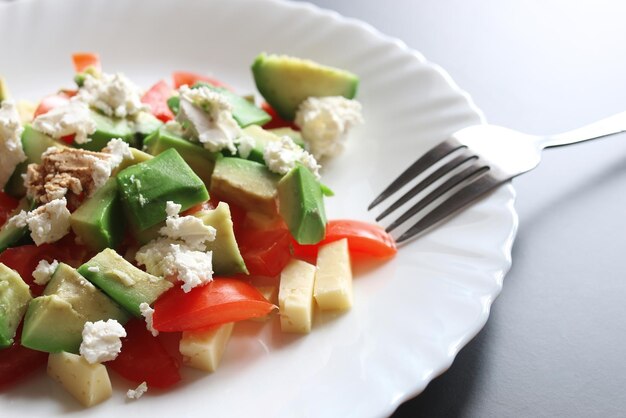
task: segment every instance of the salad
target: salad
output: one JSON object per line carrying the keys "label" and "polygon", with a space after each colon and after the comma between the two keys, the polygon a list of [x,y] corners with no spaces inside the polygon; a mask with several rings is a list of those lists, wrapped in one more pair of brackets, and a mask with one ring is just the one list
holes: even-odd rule
{"label": "salad", "polygon": [[171,84],[162,79],[144,92],[122,73],[103,73],[98,54],[73,54],[75,89],[61,89],[35,104],[11,100],[5,81],[0,80],[0,389],[12,387],[43,368],[84,406],[93,406],[113,396],[108,372],[114,372],[130,381],[126,397],[136,399],[152,388],[164,390],[181,381],[180,366],[212,372],[217,368],[237,321],[279,321],[283,333],[311,333],[316,310],[346,311],[353,305],[351,264],[365,258],[388,259],[396,253],[395,242],[380,227],[357,220],[327,220],[323,201],[334,194],[322,181],[322,161],[342,152],[351,128],[362,122],[361,105],[355,100],[359,79],[352,73],[294,57],[260,54],[252,65],[252,76],[264,101],[258,106],[254,96],[243,96],[215,78],[187,72],[174,72]]}

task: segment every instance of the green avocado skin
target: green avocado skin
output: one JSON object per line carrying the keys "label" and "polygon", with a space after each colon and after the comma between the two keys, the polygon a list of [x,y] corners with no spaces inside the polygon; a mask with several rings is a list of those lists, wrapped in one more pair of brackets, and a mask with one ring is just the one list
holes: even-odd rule
{"label": "green avocado skin", "polygon": [[111,249],[105,249],[77,269],[79,273],[105,293],[112,299],[136,317],[141,317],[140,304],[145,302],[150,305],[163,293],[173,286],[170,282],[162,278],[151,275],[137,268]]}
{"label": "green avocado skin", "polygon": [[181,205],[183,211],[210,198],[206,187],[202,180],[198,177],[175,149],[171,148],[163,152],[152,159],[129,167],[121,171],[116,177],[120,195],[125,212],[133,228],[139,232],[143,231],[165,220],[167,216],[165,210],[167,201],[172,201]]}
{"label": "green avocado skin", "polygon": [[20,323],[30,301],[32,299],[28,285],[22,279],[17,272],[0,263],[0,349],[8,347],[12,344],[17,328]]}
{"label": "green avocado skin", "polygon": [[353,99],[356,95],[359,83],[359,78],[350,72],[316,63],[312,61],[283,55],[269,55],[262,53],[255,60],[252,65],[252,71],[256,86],[263,97],[276,111],[285,120],[294,120],[298,106],[309,97],[343,96],[348,99]]}
{"label": "green avocado skin", "polygon": [[91,249],[95,251],[99,251],[105,248],[115,248],[122,242],[125,225],[125,219],[121,202],[118,193],[118,186],[115,178],[109,178],[106,183],[91,196],[71,215],[70,222],[73,232]]}
{"label": "green avocado skin", "polygon": [[278,185],[279,213],[287,225],[294,239],[301,244],[315,244],[321,241],[325,236],[327,222],[321,186],[311,171],[298,163],[294,168],[281,179]]}

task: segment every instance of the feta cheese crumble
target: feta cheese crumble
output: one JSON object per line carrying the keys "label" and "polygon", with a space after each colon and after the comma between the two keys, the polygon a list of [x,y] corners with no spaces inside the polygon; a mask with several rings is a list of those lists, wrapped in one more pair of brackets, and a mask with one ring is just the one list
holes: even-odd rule
{"label": "feta cheese crumble", "polygon": [[145,265],[147,272],[156,276],[169,277],[175,277],[183,282],[182,288],[185,292],[189,292],[193,288],[212,281],[212,252],[199,251],[191,248],[182,242],[166,238],[157,238],[140,248],[135,257],[136,261],[141,265]]}
{"label": "feta cheese crumble", "polygon": [[143,302],[139,305],[140,311],[145,320],[146,324],[146,329],[151,332],[152,335],[156,337],[159,333],[159,330],[154,329],[153,324],[153,319],[154,309],[150,307],[149,303]]}
{"label": "feta cheese crumble", "polygon": [[24,129],[21,124],[20,117],[14,102],[9,100],[4,100],[0,107],[0,190],[2,190],[13,173],[17,165],[27,159],[22,147],[21,136]]}
{"label": "feta cheese crumble", "polygon": [[96,131],[96,125],[91,116],[89,108],[86,103],[79,100],[72,99],[69,103],[57,107],[44,114],[37,116],[32,123],[32,127],[36,130],[46,134],[56,139],[66,136],[75,134],[74,141],[79,144],[87,143],[92,140],[88,136],[92,134]]}
{"label": "feta cheese crumble", "polygon": [[46,285],[50,281],[52,276],[60,263],[56,260],[51,263],[45,260],[41,260],[32,274],[35,283],[39,285]]}
{"label": "feta cheese crumble", "polygon": [[168,201],[166,204],[166,209],[167,217],[165,226],[161,228],[159,232],[161,236],[181,241],[193,250],[203,250],[207,247],[204,245],[206,241],[214,241],[216,234],[216,230],[212,227],[204,224],[201,219],[194,216],[177,216],[181,209],[181,205]]}
{"label": "feta cheese crumble", "polygon": [[148,106],[141,102],[141,97],[142,93],[139,88],[121,73],[113,74],[102,73],[99,78],[87,74],[83,85],[79,90],[77,98],[96,109],[102,111],[105,115],[119,117],[121,118],[134,115],[141,111],[145,111],[150,110]]}
{"label": "feta cheese crumble", "polygon": [[206,251],[206,242],[215,240],[216,233],[215,228],[206,225],[198,218],[194,216],[178,216],[182,206],[172,201],[167,201],[165,210],[167,215],[165,226],[160,229],[159,233],[161,237],[150,242],[139,249],[134,257],[138,264],[146,266],[146,271],[155,276],[170,277],[175,277],[183,282],[182,288],[187,293],[193,288],[209,282],[212,278],[212,251]]}
{"label": "feta cheese crumble", "polygon": [[256,145],[255,139],[249,136],[245,135],[240,137],[235,141],[237,146],[237,150],[241,158],[247,159],[252,151]]}
{"label": "feta cheese crumble", "polygon": [[320,177],[319,171],[321,167],[312,155],[300,147],[288,136],[283,136],[280,141],[271,142],[266,145],[263,156],[266,164],[269,170],[282,175],[287,174],[290,170],[294,168],[297,162],[301,163],[306,167],[319,179]]}
{"label": "feta cheese crumble", "polygon": [[357,101],[338,96],[329,97],[310,97],[300,104],[295,119],[295,124],[301,128],[302,136],[315,158],[320,159],[325,156],[333,156],[341,152],[345,146],[348,132],[353,126],[363,123],[361,111],[361,104]]}
{"label": "feta cheese crumble", "polygon": [[136,389],[130,389],[128,390],[126,395],[128,399],[138,399],[142,396],[148,391],[148,387],[146,382],[145,381],[138,385]]}
{"label": "feta cheese crumble", "polygon": [[114,360],[121,350],[122,344],[120,338],[127,336],[126,331],[119,322],[113,319],[106,320],[108,321],[86,322],[82,332],[83,339],[79,350],[81,355],[91,364]]}
{"label": "feta cheese crumble", "polygon": [[70,229],[70,218],[71,214],[67,208],[67,202],[65,198],[53,200],[29,212],[23,211],[9,219],[8,223],[17,227],[21,227],[28,226],[31,232],[31,237],[37,246],[46,243],[56,242],[67,234]]}
{"label": "feta cheese crumble", "polygon": [[109,162],[112,170],[118,167],[124,159],[134,160],[134,157],[130,148],[129,144],[124,141],[120,138],[113,138],[108,142],[106,147],[101,151],[110,155]]}
{"label": "feta cheese crumble", "polygon": [[90,266],[86,269],[90,272],[94,273],[98,273],[100,272],[100,268],[97,266]]}
{"label": "feta cheese crumble", "polygon": [[236,151],[235,140],[241,136],[241,129],[233,117],[232,112],[232,106],[225,96],[204,86],[192,89],[185,85],[179,89],[180,97],[180,109],[175,119],[186,128],[185,135],[198,140],[204,147],[212,152],[217,152],[227,148],[234,155]]}

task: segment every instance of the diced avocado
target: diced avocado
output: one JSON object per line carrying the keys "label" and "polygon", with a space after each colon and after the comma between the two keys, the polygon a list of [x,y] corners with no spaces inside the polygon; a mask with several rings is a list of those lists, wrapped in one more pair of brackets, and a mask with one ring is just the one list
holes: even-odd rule
{"label": "diced avocado", "polygon": [[[28,234],[29,230],[27,226],[19,227],[12,224],[5,223],[0,229],[0,253],[7,249],[16,245]],[[23,197],[12,215],[18,213],[22,210],[27,211],[34,209],[35,205],[27,197]]]}
{"label": "diced avocado", "polygon": [[109,178],[106,183],[91,196],[85,200],[81,206],[71,215],[70,221],[71,227],[76,236],[81,239],[84,244],[94,251],[99,251],[105,248],[115,248],[119,245],[123,238],[125,226],[125,218],[123,215],[123,210],[118,193],[118,186],[115,178]]}
{"label": "diced avocado", "polygon": [[245,98],[238,95],[222,87],[216,87],[207,83],[199,82],[192,87],[205,86],[211,90],[220,93],[225,96],[233,108],[232,114],[234,119],[236,120],[240,127],[244,128],[254,124],[259,125],[263,125],[271,120],[271,116],[266,112]]}
{"label": "diced avocado", "polygon": [[79,268],[77,271],[127,310],[137,317],[141,317],[140,304],[145,302],[151,304],[163,293],[173,286],[170,282],[162,278],[151,275],[134,266],[113,250],[105,249]]}
{"label": "diced avocado", "polygon": [[133,117],[133,122],[132,127],[136,137],[136,146],[141,149],[144,139],[160,129],[163,124],[160,120],[150,113],[143,111],[134,116]]}
{"label": "diced avocado", "polygon": [[6,100],[10,98],[10,94],[4,78],[0,76],[0,103],[5,100]]}
{"label": "diced avocado", "polygon": [[75,147],[98,152],[102,150],[102,148],[106,147],[109,141],[114,138],[120,138],[132,146],[136,147],[137,145],[135,134],[128,120],[124,118],[109,117],[95,111],[91,111],[91,116],[96,125],[96,131],[90,136],[91,141],[81,144],[74,144]]}
{"label": "diced avocado", "polygon": [[215,240],[207,243],[207,250],[213,251],[213,266],[214,274],[221,275],[229,275],[239,273],[248,273],[245,263],[240,253],[233,230],[233,224],[230,211],[228,204],[224,202],[220,202],[216,208],[212,210],[204,210],[195,214],[206,225],[213,226],[216,230],[216,235]]}
{"label": "diced avocado", "polygon": [[29,287],[22,279],[16,271],[11,269],[0,262],[0,349],[11,345],[18,326],[22,319],[26,311],[28,304],[32,298],[30,292]]}
{"label": "diced avocado", "polygon": [[26,347],[37,350],[51,353],[64,351],[78,353],[82,337],[82,332],[86,319],[72,308],[71,304],[55,294],[47,296],[40,296],[32,300],[29,305],[24,320],[24,326],[21,337],[21,344]]}
{"label": "diced avocado", "polygon": [[202,180],[198,177],[175,149],[168,149],[149,161],[131,166],[123,170],[116,176],[123,205],[128,218],[136,231],[142,231],[166,219],[165,207],[167,201],[173,201],[181,205],[183,210],[188,209],[194,205],[208,200],[209,196],[207,189]]}
{"label": "diced avocado", "polygon": [[359,80],[357,76],[347,71],[322,65],[312,61],[283,55],[267,55],[263,52],[255,60],[252,66],[252,71],[257,88],[266,101],[274,108],[281,117],[287,120],[293,120],[298,107],[303,101],[309,97],[341,96],[351,99],[355,97],[358,88]]}
{"label": "diced avocado", "polygon": [[114,319],[123,324],[128,320],[129,316],[122,308],[79,274],[76,270],[62,262],[57,268],[46,288],[43,295],[32,300],[26,314],[20,343],[26,347],[47,352],[58,352],[63,351],[77,353],[82,339],[82,332],[84,325],[88,320],[92,322],[103,320]]}
{"label": "diced avocado", "polygon": [[327,223],[324,204],[320,185],[311,171],[298,163],[291,171],[282,178],[278,184],[279,211],[294,238],[299,244],[316,244],[324,238]]}
{"label": "diced avocado", "polygon": [[157,155],[168,149],[172,148],[176,149],[183,159],[206,185],[210,185],[210,180],[217,154],[209,151],[198,144],[193,143],[181,137],[175,135],[165,129],[159,129],[144,140],[144,149],[149,153],[153,155]]}
{"label": "diced avocado", "polygon": [[28,164],[41,162],[41,154],[50,147],[57,147],[61,148],[65,146],[52,138],[40,132],[33,129],[31,125],[25,125],[21,139],[24,152],[27,158],[26,160],[18,165],[5,187],[5,192],[14,197],[21,197],[25,195],[26,191],[22,175],[26,173]]}
{"label": "diced avocado", "polygon": [[252,161],[235,158],[224,157],[217,160],[211,182],[211,193],[225,200],[251,211],[255,211],[267,214],[271,216],[277,213],[276,197],[277,193],[277,186],[280,176],[269,171],[265,165]]}
{"label": "diced avocado", "polygon": [[[233,117],[237,122],[240,127],[244,128],[251,125],[263,125],[271,120],[271,116],[252,102],[222,87],[216,87],[204,82],[198,82],[191,87],[196,88],[201,86],[205,86],[211,90],[223,94],[231,105],[233,109],[232,113]],[[179,96],[172,96],[167,101],[168,106],[173,113],[177,114],[180,108],[180,100]]]}
{"label": "diced avocado", "polygon": [[279,137],[286,136],[290,137],[296,144],[302,148],[306,148],[304,140],[300,132],[288,127],[284,127],[280,128],[276,128],[267,130]]}

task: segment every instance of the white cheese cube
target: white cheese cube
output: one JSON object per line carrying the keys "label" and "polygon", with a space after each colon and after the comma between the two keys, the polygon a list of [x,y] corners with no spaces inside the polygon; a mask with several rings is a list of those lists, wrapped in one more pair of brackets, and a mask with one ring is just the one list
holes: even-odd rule
{"label": "white cheese cube", "polygon": [[314,298],[321,310],[345,310],[351,308],[353,299],[352,294],[352,273],[347,239],[343,239],[321,246],[318,253],[317,264],[317,271],[314,288]]}
{"label": "white cheese cube", "polygon": [[306,333],[310,332],[312,324],[313,314],[313,289],[316,270],[315,266],[300,260],[293,259],[287,265],[281,273],[279,291],[279,308],[282,332]]}
{"label": "white cheese cube", "polygon": [[62,352],[49,354],[47,371],[48,375],[58,382],[73,396],[86,407],[92,406],[101,402],[112,396],[112,388],[106,367],[101,364],[90,364],[83,357],[70,353]]}
{"label": "white cheese cube", "polygon": [[191,367],[209,372],[213,372],[217,369],[231,335],[234,327],[234,323],[228,323],[206,331],[193,332],[189,331],[183,332],[179,345],[179,350],[183,357],[184,364]]}

